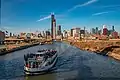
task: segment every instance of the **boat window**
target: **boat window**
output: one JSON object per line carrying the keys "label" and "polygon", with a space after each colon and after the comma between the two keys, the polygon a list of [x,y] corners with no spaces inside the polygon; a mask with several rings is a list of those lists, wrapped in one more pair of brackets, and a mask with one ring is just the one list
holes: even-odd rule
{"label": "boat window", "polygon": [[31,68],[31,62],[28,62],[28,68]]}
{"label": "boat window", "polygon": [[35,68],[35,62],[33,62],[32,68]]}
{"label": "boat window", "polygon": [[40,56],[43,56],[43,54],[40,54]]}
{"label": "boat window", "polygon": [[38,68],[38,62],[34,63],[37,65],[34,67]]}

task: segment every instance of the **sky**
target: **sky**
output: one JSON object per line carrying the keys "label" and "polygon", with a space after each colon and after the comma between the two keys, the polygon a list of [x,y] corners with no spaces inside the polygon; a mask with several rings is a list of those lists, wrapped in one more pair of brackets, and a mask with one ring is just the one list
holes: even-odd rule
{"label": "sky", "polygon": [[1,0],[1,22],[0,29],[5,30],[6,30],[9,32],[19,33],[20,32],[32,32],[46,30],[50,29],[51,25],[50,24],[50,14],[54,12],[57,24],[62,26],[62,30],[67,29],[65,30],[69,30],[72,28],[79,27],[83,30],[84,26],[89,30],[92,28],[99,27],[97,28],[102,29],[102,25],[106,25],[108,29],[111,29],[111,26],[115,25],[115,30],[119,32],[120,32],[120,0]]}

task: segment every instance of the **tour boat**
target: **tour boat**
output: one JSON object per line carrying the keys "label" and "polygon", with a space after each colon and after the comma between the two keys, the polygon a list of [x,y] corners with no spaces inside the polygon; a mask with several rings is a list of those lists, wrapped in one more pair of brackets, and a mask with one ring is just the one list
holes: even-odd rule
{"label": "tour boat", "polygon": [[37,53],[33,54],[34,53],[24,55],[24,68],[25,74],[29,75],[40,74],[50,71],[50,70],[55,64],[57,60],[57,51],[53,50],[39,50]]}

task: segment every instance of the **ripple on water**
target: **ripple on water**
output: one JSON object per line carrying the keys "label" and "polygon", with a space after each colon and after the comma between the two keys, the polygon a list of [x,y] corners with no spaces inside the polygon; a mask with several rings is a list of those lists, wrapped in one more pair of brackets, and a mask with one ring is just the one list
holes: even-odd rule
{"label": "ripple on water", "polygon": [[[25,54],[29,52],[34,53],[32,52],[37,52],[38,49],[53,49],[57,50],[59,54],[57,62],[55,66],[53,67],[51,72],[47,74],[38,76],[30,77],[26,78],[29,80],[41,80],[39,79],[48,80],[76,80],[76,79],[78,80],[82,78],[98,77],[110,77],[112,73],[112,77],[116,77],[120,78],[120,63],[116,61],[109,58],[92,53],[86,52],[87,51],[82,51],[75,47],[71,46],[70,45],[58,42],[56,42],[51,45],[40,45],[33,47],[18,51],[15,52],[7,55],[2,56],[0,59],[0,80],[2,79],[17,80],[23,80],[25,79],[23,71],[23,54]],[[83,80],[87,80],[89,79],[85,79]],[[95,80],[94,78],[93,80]]]}

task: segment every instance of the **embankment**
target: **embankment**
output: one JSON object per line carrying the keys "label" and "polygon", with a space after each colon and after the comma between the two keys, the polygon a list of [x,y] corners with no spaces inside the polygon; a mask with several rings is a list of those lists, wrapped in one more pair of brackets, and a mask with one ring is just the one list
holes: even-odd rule
{"label": "embankment", "polygon": [[86,50],[89,51],[94,52],[101,55],[108,56],[112,57],[118,60],[120,60],[120,40],[114,40],[116,41],[112,40],[105,41],[103,40],[92,40],[90,41],[83,41],[73,42],[69,42],[70,44],[79,48],[82,50]]}
{"label": "embankment", "polygon": [[2,51],[1,50],[0,55],[4,55],[8,53],[9,53],[20,50],[28,48],[34,46],[39,45],[39,43],[33,43],[35,44],[30,44],[24,45],[17,47],[12,47],[12,45],[8,45],[12,48],[6,49],[8,48],[4,49],[4,51]]}

